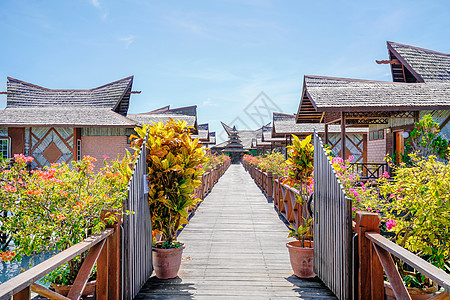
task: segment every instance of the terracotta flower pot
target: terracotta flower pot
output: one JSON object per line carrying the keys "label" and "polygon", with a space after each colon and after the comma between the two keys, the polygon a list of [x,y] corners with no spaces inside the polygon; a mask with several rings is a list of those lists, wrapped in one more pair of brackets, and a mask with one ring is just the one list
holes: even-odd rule
{"label": "terracotta flower pot", "polygon": [[[58,293],[64,296],[67,296],[69,292],[72,287],[72,285],[63,285],[52,283],[51,282],[51,287]],[[84,296],[95,296],[96,292],[96,281],[91,281],[87,282],[86,286],[82,294]]]}
{"label": "terracotta flower pot", "polygon": [[289,252],[291,265],[294,273],[297,277],[302,278],[312,278],[316,276],[313,270],[313,242],[305,241],[306,248],[301,247],[301,241],[291,241],[286,244]]}
{"label": "terracotta flower pot", "polygon": [[[422,300],[432,298],[438,290],[438,287],[436,283],[433,283],[433,286],[422,290],[418,288],[415,288],[407,287],[407,290],[413,300]],[[390,283],[388,282],[384,282],[385,296],[385,300],[395,300],[396,298],[394,292]]]}
{"label": "terracotta flower pot", "polygon": [[164,249],[152,248],[152,259],[153,265],[155,272],[157,278],[162,279],[167,279],[176,277],[179,270],[181,263],[183,249],[186,247],[183,244],[180,248]]}

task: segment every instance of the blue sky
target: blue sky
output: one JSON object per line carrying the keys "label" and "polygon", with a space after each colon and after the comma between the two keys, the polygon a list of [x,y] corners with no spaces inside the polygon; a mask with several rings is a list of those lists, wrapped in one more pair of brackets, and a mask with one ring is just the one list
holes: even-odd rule
{"label": "blue sky", "polygon": [[[250,127],[257,127],[243,111],[263,91],[285,114],[297,111],[304,74],[384,80],[391,80],[389,66],[376,64],[375,59],[387,59],[386,40],[393,41],[450,53],[450,1],[350,1],[324,0],[316,1],[250,0],[184,1],[110,0],[44,1],[1,0],[0,5],[0,91],[6,91],[6,76],[16,78],[49,88],[91,88],[135,74],[133,89],[142,91],[141,95],[132,95],[131,113],[149,111],[169,104],[173,107],[198,105],[199,123],[209,122],[213,130],[222,131],[219,120],[229,123],[237,117]],[[6,105],[6,95],[0,95],[0,110]]]}

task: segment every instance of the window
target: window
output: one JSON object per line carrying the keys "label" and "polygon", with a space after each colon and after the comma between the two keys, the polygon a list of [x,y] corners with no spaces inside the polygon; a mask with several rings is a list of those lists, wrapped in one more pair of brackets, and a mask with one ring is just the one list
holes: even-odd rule
{"label": "window", "polygon": [[77,159],[79,162],[82,158],[81,151],[81,139],[77,139]]}
{"label": "window", "polygon": [[1,138],[0,141],[0,153],[1,157],[5,158],[9,158],[9,146],[8,139],[6,138]]}
{"label": "window", "polygon": [[381,130],[369,131],[369,141],[373,140],[377,140],[384,139],[384,131],[382,128]]}

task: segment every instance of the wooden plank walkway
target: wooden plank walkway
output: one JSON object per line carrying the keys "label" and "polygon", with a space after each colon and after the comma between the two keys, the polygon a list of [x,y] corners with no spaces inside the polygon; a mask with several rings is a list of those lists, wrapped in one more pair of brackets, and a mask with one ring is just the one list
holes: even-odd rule
{"label": "wooden plank walkway", "polygon": [[333,299],[335,295],[318,279],[302,280],[293,275],[286,246],[288,230],[264,195],[241,165],[232,165],[205,199],[190,222],[182,232],[178,239],[186,244],[179,276],[175,279],[159,280],[153,275],[141,290],[136,299],[293,299]]}

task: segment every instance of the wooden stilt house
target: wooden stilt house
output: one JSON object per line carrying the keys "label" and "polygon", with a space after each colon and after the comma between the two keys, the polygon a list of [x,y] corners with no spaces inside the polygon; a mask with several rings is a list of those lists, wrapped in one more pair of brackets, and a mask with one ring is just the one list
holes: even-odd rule
{"label": "wooden stilt house", "polygon": [[389,60],[376,61],[380,64],[390,64],[393,82],[389,82],[318,76],[305,76],[302,96],[295,122],[325,123],[325,133],[331,124],[340,124],[341,138],[344,143],[344,156],[348,156],[347,146],[350,142],[346,133],[354,127],[369,126],[369,133],[367,147],[367,161],[371,163],[381,163],[386,155],[398,154],[403,153],[405,140],[412,129],[414,122],[419,120],[424,114],[431,114],[435,120],[441,124],[441,134],[446,140],[450,138],[450,75],[450,55],[416,47],[391,42],[387,42]]}

